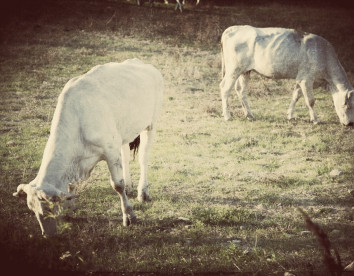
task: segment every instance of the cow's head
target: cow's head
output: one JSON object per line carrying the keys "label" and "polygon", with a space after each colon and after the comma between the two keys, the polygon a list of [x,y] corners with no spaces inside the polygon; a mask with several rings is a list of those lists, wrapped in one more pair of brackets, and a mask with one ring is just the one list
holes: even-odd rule
{"label": "cow's head", "polygon": [[333,98],[336,111],[341,123],[346,126],[351,125],[354,123],[354,90],[346,92],[338,92],[333,94]]}
{"label": "cow's head", "polygon": [[17,197],[26,198],[27,196],[27,204],[28,208],[34,212],[37,219],[41,228],[43,236],[48,237],[53,236],[57,234],[57,219],[60,218],[60,202],[70,200],[76,196],[70,195],[51,191],[49,192],[31,185],[32,184],[21,184],[17,187],[17,191],[13,195]]}

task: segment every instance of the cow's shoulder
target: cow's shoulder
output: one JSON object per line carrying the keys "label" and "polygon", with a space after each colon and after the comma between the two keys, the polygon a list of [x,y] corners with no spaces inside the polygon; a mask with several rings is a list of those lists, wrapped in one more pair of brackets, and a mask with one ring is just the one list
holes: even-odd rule
{"label": "cow's shoulder", "polygon": [[310,48],[317,47],[324,47],[331,46],[331,44],[324,38],[318,35],[310,33],[303,33],[302,39],[305,46],[306,47],[312,47]]}

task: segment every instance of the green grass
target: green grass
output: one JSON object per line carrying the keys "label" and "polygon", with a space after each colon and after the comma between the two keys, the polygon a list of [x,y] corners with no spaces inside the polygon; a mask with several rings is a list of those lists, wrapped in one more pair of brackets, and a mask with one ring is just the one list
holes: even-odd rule
{"label": "green grass", "polygon": [[[283,275],[286,270],[299,275],[326,275],[321,259],[321,251],[314,236],[300,234],[306,229],[303,219],[295,208],[301,207],[326,231],[339,252],[344,265],[353,261],[353,196],[347,192],[354,189],[354,129],[340,126],[330,94],[320,88],[315,90],[317,113],[323,124],[312,126],[303,98],[299,101],[296,110],[296,120],[287,122],[286,113],[294,83],[286,80],[274,81],[251,74],[249,102],[256,119],[251,122],[243,117],[240,104],[234,91],[229,102],[234,121],[226,122],[222,119],[219,86],[221,70],[218,37],[227,26],[238,24],[295,27],[322,35],[333,43],[352,84],[354,80],[354,40],[350,34],[353,21],[350,9],[296,5],[240,3],[230,7],[205,4],[198,8],[188,7],[183,14],[175,13],[171,5],[158,4],[156,8],[136,7],[133,2],[117,1],[69,1],[58,1],[51,3],[34,3],[34,9],[27,6],[2,21],[0,52],[0,155],[0,247],[0,258],[10,265],[20,263],[29,269],[69,270],[98,272],[111,271],[125,273],[225,273],[244,272]],[[111,61],[121,61],[134,56],[154,65],[162,72],[166,85],[163,108],[151,154],[149,174],[151,202],[139,203],[134,192],[132,200],[139,223],[123,228],[119,199],[109,184],[109,174],[105,163],[99,163],[88,181],[79,184],[80,195],[76,212],[62,227],[62,233],[55,239],[42,239],[37,221],[24,202],[11,196],[18,184],[29,182],[36,176],[49,133],[51,120],[59,93],[69,79],[86,72],[95,65]],[[136,161],[131,161],[133,183],[138,184],[139,167]],[[330,177],[330,172],[337,168],[345,173],[337,178]],[[340,234],[332,234],[335,228]]]}

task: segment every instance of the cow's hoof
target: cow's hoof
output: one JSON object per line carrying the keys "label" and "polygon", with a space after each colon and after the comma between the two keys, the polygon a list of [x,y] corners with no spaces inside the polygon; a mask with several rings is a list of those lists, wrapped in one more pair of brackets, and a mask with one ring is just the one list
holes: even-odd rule
{"label": "cow's hoof", "polygon": [[252,114],[248,114],[247,116],[246,114],[246,118],[251,121],[255,120],[255,118]]}
{"label": "cow's hoof", "polygon": [[147,202],[151,201],[151,199],[149,195],[150,194],[144,193],[143,193],[139,195],[138,196],[137,198],[139,202]]}
{"label": "cow's hoof", "polygon": [[294,115],[293,117],[293,112],[288,111],[287,114],[287,119],[290,121],[295,119]]}
{"label": "cow's hoof", "polygon": [[133,193],[133,189],[129,188],[127,189],[126,187],[125,192],[127,196],[131,196]]}
{"label": "cow's hoof", "polygon": [[131,225],[132,224],[136,224],[137,220],[136,216],[134,215],[128,215],[130,216],[123,217],[123,226],[125,226],[126,227]]}
{"label": "cow's hoof", "polygon": [[130,216],[129,220],[130,224],[128,225],[132,224],[136,224],[137,220],[136,216],[134,215],[132,216]]}
{"label": "cow's hoof", "polygon": [[231,112],[227,110],[225,110],[227,111],[223,110],[222,114],[224,118],[225,121],[231,121],[232,119]]}
{"label": "cow's hoof", "polygon": [[224,115],[224,120],[227,121],[232,121],[232,118],[230,114],[226,114],[228,115]]}

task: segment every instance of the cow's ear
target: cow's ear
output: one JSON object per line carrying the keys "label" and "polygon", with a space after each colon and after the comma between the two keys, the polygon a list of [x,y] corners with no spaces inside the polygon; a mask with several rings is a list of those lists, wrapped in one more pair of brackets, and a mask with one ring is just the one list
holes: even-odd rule
{"label": "cow's ear", "polygon": [[71,200],[80,197],[77,195],[75,195],[76,189],[75,185],[71,183],[69,183],[68,188],[68,194],[67,194],[65,199],[67,200]]}
{"label": "cow's ear", "polygon": [[25,192],[25,188],[27,184],[20,184],[17,188],[17,190],[14,194],[13,192],[13,196],[21,198],[25,198],[27,197],[27,193]]}
{"label": "cow's ear", "polygon": [[71,194],[75,192],[75,185],[71,183],[69,183],[68,186],[68,193]]}
{"label": "cow's ear", "polygon": [[350,91],[346,94],[345,101],[345,106],[348,108],[352,108],[353,106],[352,107],[353,103],[351,102],[354,102],[354,91]]}

